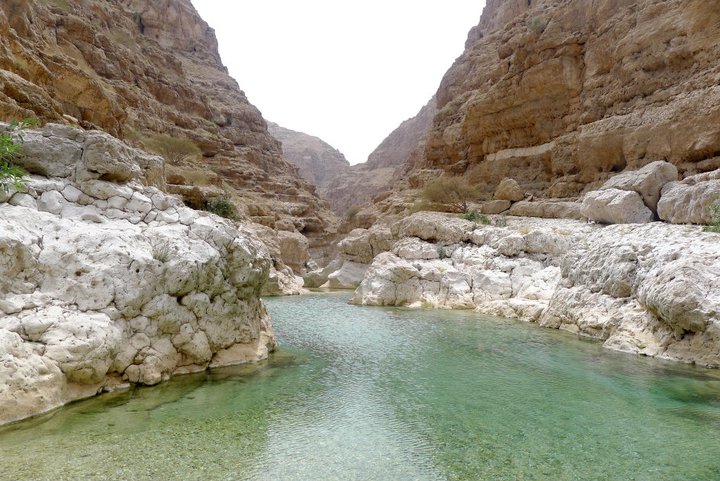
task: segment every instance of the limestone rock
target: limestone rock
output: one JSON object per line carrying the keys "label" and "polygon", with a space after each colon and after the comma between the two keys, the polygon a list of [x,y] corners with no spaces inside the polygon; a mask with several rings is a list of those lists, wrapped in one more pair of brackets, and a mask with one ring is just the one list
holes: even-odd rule
{"label": "limestone rock", "polygon": [[678,180],[678,169],[673,165],[664,161],[657,161],[649,164],[636,171],[626,171],[611,178],[602,186],[601,190],[610,189],[624,190],[637,192],[641,197],[646,206],[653,212],[657,212],[657,206],[662,189],[667,183]]}
{"label": "limestone rock", "polygon": [[[191,210],[155,187],[141,184],[138,180],[151,182],[155,166],[113,138],[84,132],[73,139],[99,139],[104,148],[90,160],[74,155],[54,161],[56,166],[75,159],[68,176],[51,179],[30,176],[26,193],[18,201],[0,202],[0,362],[10,369],[0,369],[0,424],[51,409],[66,402],[93,395],[121,380],[153,385],[177,373],[197,371],[213,365],[262,359],[274,346],[272,327],[260,297],[272,264],[269,254],[257,237],[239,230],[233,222],[210,214]],[[36,138],[38,143],[58,144],[67,149],[67,141],[53,134]],[[80,172],[95,173],[97,177],[79,183],[72,179]],[[126,176],[121,161],[128,163]],[[102,179],[108,173],[115,181]]]}
{"label": "limestone rock", "polygon": [[658,214],[661,220],[676,224],[708,224],[712,220],[709,207],[716,202],[720,201],[720,180],[706,180],[697,182],[691,177],[679,182],[673,182],[666,184],[662,191],[662,195],[658,207]]}
{"label": "limestone rock", "polygon": [[391,232],[395,238],[408,237],[417,237],[424,240],[448,244],[452,244],[465,241],[469,239],[475,225],[473,222],[468,221],[455,217],[449,217],[441,213],[429,212],[419,212],[399,221],[391,226]]}
{"label": "limestone rock", "polygon": [[354,289],[360,284],[368,268],[368,265],[349,261],[345,261],[339,269],[328,276],[328,282],[322,287],[327,287],[333,289]]}
{"label": "limestone rock", "polygon": [[301,275],[305,273],[305,265],[310,257],[308,252],[309,244],[308,239],[300,233],[284,231],[278,231],[277,235],[281,256],[284,263],[292,269],[296,274]]}
{"label": "limestone rock", "polygon": [[639,194],[633,191],[629,191],[614,189],[606,189],[604,190],[590,192],[585,195],[582,206],[582,212],[587,218],[596,222],[607,224],[644,223],[651,222],[655,219],[652,212],[644,203]]}
{"label": "limestone rock", "polygon": [[504,200],[514,202],[525,199],[525,195],[516,180],[509,178],[504,178],[500,183],[497,188],[494,195],[494,199],[499,200]]}
{"label": "limestone rock", "polygon": [[392,235],[389,229],[379,226],[374,226],[370,229],[354,229],[342,240],[338,244],[338,249],[345,259],[358,263],[370,264],[375,256],[382,252],[390,250],[394,242]]}
{"label": "limestone rock", "polygon": [[341,268],[343,261],[336,259],[323,268],[320,268],[307,273],[303,277],[304,287],[313,288],[319,288],[328,281],[329,275],[335,272]]}
{"label": "limestone rock", "polygon": [[477,226],[467,239],[449,245],[442,242],[421,240],[414,236],[400,237],[392,251],[377,255],[351,300],[355,304],[470,309],[489,314],[516,318],[602,340],[607,348],[716,367],[720,365],[720,284],[720,251],[716,248],[717,234],[705,233],[698,227],[675,226],[659,223],[614,225],[603,227],[575,221],[510,218],[506,227]]}
{"label": "limestone rock", "polygon": [[522,201],[514,203],[508,212],[508,215],[523,217],[534,217],[554,219],[570,219],[581,220],[585,217],[582,212],[582,204],[577,202],[557,201],[551,201],[542,200],[538,201]]}
{"label": "limestone rock", "polygon": [[482,202],[478,204],[474,204],[473,207],[480,213],[488,215],[491,215],[503,213],[507,211],[511,208],[512,202],[508,200],[494,200],[490,201]]}

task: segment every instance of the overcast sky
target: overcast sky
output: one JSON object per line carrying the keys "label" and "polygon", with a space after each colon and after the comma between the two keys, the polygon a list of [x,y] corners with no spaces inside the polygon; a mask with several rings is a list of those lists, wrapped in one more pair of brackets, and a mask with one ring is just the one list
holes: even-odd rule
{"label": "overcast sky", "polygon": [[377,145],[404,120],[413,116],[434,94],[444,73],[462,52],[469,29],[478,23],[485,0],[368,0],[358,1],[316,0],[191,0],[202,17],[215,29],[223,61],[253,104],[261,110],[264,117],[285,127],[318,136],[341,151],[351,163],[364,162]]}

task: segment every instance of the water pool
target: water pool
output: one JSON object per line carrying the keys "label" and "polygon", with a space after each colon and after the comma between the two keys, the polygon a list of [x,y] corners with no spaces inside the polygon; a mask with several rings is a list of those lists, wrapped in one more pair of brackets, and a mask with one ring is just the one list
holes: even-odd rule
{"label": "water pool", "polygon": [[347,305],[347,293],[267,299],[281,348],[268,362],[180,377],[155,387],[109,394],[74,404],[24,422],[0,428],[0,480],[167,480],[419,480],[720,480],[720,375],[714,371],[612,352],[568,334],[511,321],[462,312],[364,308]]}

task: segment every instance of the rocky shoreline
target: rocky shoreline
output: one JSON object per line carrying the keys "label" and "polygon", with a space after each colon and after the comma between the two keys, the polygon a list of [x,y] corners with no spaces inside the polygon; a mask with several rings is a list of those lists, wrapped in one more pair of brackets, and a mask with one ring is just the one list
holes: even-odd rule
{"label": "rocky shoreline", "polygon": [[[420,212],[392,225],[393,247],[374,258],[351,301],[355,304],[464,309],[536,323],[545,327],[562,329],[603,341],[606,348],[711,367],[720,367],[720,251],[717,247],[717,234],[703,232],[700,226],[682,226],[659,223],[603,226],[579,221],[523,218],[508,218],[505,226],[479,225],[451,215]],[[370,244],[370,234],[357,231],[350,251],[358,251]]]}

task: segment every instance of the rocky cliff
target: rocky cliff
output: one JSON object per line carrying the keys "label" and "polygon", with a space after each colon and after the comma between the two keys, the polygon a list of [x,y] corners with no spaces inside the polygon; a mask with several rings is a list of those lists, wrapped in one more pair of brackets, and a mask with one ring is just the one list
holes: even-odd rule
{"label": "rocky cliff", "polygon": [[682,177],[720,168],[720,67],[716,60],[720,54],[720,10],[715,2],[700,0],[642,0],[517,0],[507,1],[489,0],[478,25],[470,31],[465,51],[446,74],[437,92],[438,113],[428,136],[422,167],[469,175],[492,192],[505,176],[516,179],[524,191],[548,197],[572,197],[606,180],[612,173],[637,168],[656,160],[665,160],[677,166]]}
{"label": "rocky cliff", "polygon": [[[87,131],[51,123],[42,129],[12,133],[25,150],[22,166],[42,165],[46,174],[31,176],[25,192],[0,190],[0,424],[42,412],[68,402],[132,383],[153,385],[175,374],[191,372],[214,366],[264,359],[276,344],[269,318],[259,297],[273,265],[269,252],[254,234],[254,228],[186,207],[177,197],[164,193],[164,160],[127,146],[103,131]],[[0,133],[7,132],[7,125],[0,124]]]}
{"label": "rocky cliff", "polygon": [[361,206],[372,201],[380,194],[380,198],[386,197],[396,184],[405,180],[407,172],[412,170],[422,157],[425,139],[436,111],[436,105],[434,97],[413,117],[405,121],[386,137],[369,156],[367,162],[351,166],[342,176],[335,176],[327,187],[325,196],[339,215],[345,217],[350,209],[356,210]]}
{"label": "rocky cliff", "polygon": [[283,153],[286,159],[298,168],[298,173],[307,181],[316,187],[319,196],[328,199],[328,186],[334,179],[346,176],[350,165],[341,152],[321,139],[304,133],[291,130],[270,122],[268,128],[271,135],[281,143]]}
{"label": "rocky cliff", "polygon": [[203,208],[214,198],[228,196],[235,201],[241,216],[269,227],[300,232],[322,244],[324,233],[334,229],[334,216],[314,192],[314,188],[298,176],[295,168],[283,158],[280,145],[269,133],[260,112],[251,104],[221,62],[214,32],[198,15],[189,0],[135,0],[109,1],[71,0],[28,2],[24,0],[7,0],[0,5],[0,119],[37,117],[42,121],[66,122],[88,128],[98,128],[133,144],[163,154],[168,162],[168,190],[183,195],[188,204]]}

